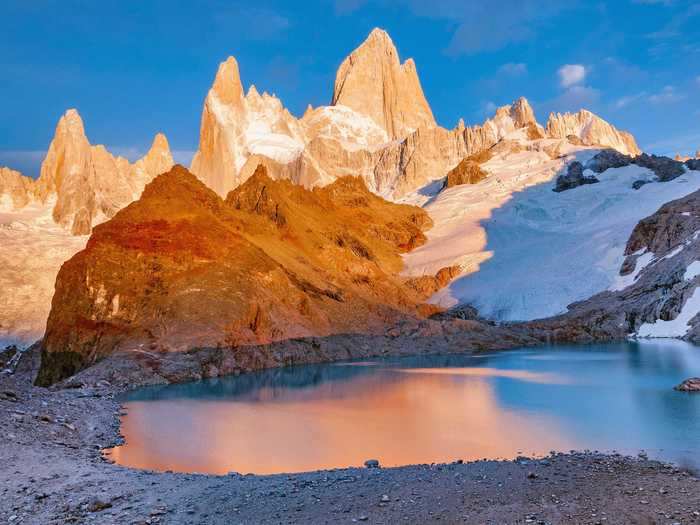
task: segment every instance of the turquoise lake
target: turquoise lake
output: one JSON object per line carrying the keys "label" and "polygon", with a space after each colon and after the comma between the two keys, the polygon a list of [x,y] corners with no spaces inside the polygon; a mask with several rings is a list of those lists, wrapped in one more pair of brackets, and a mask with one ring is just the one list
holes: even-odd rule
{"label": "turquoise lake", "polygon": [[106,453],[117,463],[139,468],[222,474],[231,471],[262,474],[305,471],[361,465],[369,458],[377,458],[383,466],[482,459],[510,459],[520,455],[547,455],[550,451],[591,450],[636,454],[643,450],[650,456],[692,467],[700,467],[700,395],[676,392],[673,387],[690,376],[700,376],[700,348],[673,340],[583,346],[565,345],[482,354],[386,359],[293,367],[185,384],[147,388],[132,393],[125,399],[121,430],[127,443]]}

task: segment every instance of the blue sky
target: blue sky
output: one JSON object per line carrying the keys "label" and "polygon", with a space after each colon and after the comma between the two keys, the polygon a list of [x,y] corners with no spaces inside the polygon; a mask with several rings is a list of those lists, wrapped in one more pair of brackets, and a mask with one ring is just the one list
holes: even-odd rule
{"label": "blue sky", "polygon": [[388,30],[403,59],[413,56],[428,100],[440,125],[452,128],[462,116],[467,124],[481,123],[495,108],[524,95],[532,102],[539,120],[544,123],[549,112],[589,108],[619,127],[633,132],[644,149],[662,154],[690,153],[700,148],[700,3],[689,0],[617,0],[613,1],[541,0],[307,0],[303,2],[275,0],[206,0],[195,2],[163,0],[107,0],[98,2],[71,0],[2,0],[0,10],[0,162],[35,177],[59,117],[67,108],[76,107],[83,117],[90,141],[132,158],[146,150],[157,130],[166,134],[177,159],[186,161],[197,146],[202,104],[219,62],[233,54],[238,60],[244,85],[276,93],[294,114],[300,115],[308,103],[318,106],[330,102],[336,67],[376,26]]}

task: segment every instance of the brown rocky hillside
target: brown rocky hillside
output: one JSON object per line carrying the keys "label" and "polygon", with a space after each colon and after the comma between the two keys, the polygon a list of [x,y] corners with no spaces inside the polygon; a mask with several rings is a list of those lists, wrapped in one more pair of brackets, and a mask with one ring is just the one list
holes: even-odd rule
{"label": "brown rocky hillside", "polygon": [[68,376],[114,352],[152,353],[182,351],[198,347],[227,347],[300,337],[344,333],[380,333],[400,320],[420,317],[422,295],[398,276],[402,266],[400,254],[422,244],[431,221],[425,212],[415,207],[390,203],[369,192],[360,178],[344,177],[328,186],[310,191],[287,181],[272,181],[263,166],[223,200],[180,165],[148,183],[141,198],[117,213],[112,219],[96,227],[85,249],[66,262],[60,270],[46,330],[39,384],[48,384]]}

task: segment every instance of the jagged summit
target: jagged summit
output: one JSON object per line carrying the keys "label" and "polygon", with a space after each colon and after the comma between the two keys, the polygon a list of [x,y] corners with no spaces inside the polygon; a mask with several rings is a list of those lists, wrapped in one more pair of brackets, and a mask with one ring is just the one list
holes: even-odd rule
{"label": "jagged summit", "polygon": [[220,63],[210,93],[216,95],[221,103],[226,104],[241,104],[244,96],[244,92],[240,77],[239,69],[237,61],[233,56],[229,56],[226,61]]}
{"label": "jagged summit", "polygon": [[618,130],[609,123],[586,109],[582,109],[576,113],[551,113],[546,126],[547,135],[553,138],[566,138],[573,136],[581,140],[582,144],[589,146],[599,145],[613,148],[625,154],[635,156],[641,153],[634,137],[628,132]]}
{"label": "jagged summit", "polygon": [[514,120],[517,127],[524,127],[530,124],[537,124],[534,112],[528,100],[524,97],[519,97],[510,107],[510,115]]}
{"label": "jagged summit", "polygon": [[253,84],[246,95],[242,86],[237,61],[230,56],[226,61],[220,64],[212,87],[206,96],[201,122],[199,147],[193,158],[190,170],[201,180],[222,197],[245,180],[240,173],[250,155],[260,154],[280,163],[289,163],[301,153],[304,145],[303,132],[298,122],[285,108],[278,98],[265,92],[261,95]]}
{"label": "jagged summit", "polygon": [[55,204],[52,211],[55,222],[69,229],[76,235],[88,234],[94,221],[109,218],[121,208],[139,196],[144,185],[154,177],[172,166],[172,158],[167,140],[163,134],[157,134],[147,155],[132,165],[125,158],[112,156],[103,145],[91,145],[85,133],[85,127],[77,110],[70,109],[59,119],[54,136],[42,165],[36,188],[37,197],[44,203],[50,195],[55,195]]}
{"label": "jagged summit", "polygon": [[401,64],[397,50],[388,34],[383,29],[375,28],[363,43],[343,61],[337,71],[332,100],[332,105],[344,105],[371,118],[393,138],[402,138],[418,128],[435,127],[436,123],[429,105],[423,93],[414,62],[411,58]]}

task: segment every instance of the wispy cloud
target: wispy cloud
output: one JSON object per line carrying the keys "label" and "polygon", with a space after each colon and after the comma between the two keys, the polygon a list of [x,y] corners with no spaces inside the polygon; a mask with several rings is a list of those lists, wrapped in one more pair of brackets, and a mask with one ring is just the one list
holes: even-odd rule
{"label": "wispy cloud", "polygon": [[580,84],[585,80],[587,73],[587,68],[580,64],[566,64],[559,68],[558,72],[559,82],[561,86],[566,88],[575,85]]}
{"label": "wispy cloud", "polygon": [[700,148],[700,133],[696,132],[695,133],[681,134],[665,138],[662,140],[645,145],[644,150],[668,156],[672,156],[678,153],[688,155],[694,155],[696,151]]}
{"label": "wispy cloud", "polygon": [[613,106],[618,109],[622,109],[647,97],[647,92],[640,92],[638,93],[621,97],[614,102]]}
{"label": "wispy cloud", "polygon": [[497,73],[512,76],[520,76],[526,74],[528,71],[526,63],[506,63],[500,66]]}
{"label": "wispy cloud", "polygon": [[667,85],[660,91],[649,96],[648,99],[650,103],[657,104],[667,104],[679,102],[685,98],[684,94],[678,92],[673,86]]}
{"label": "wispy cloud", "polygon": [[483,116],[488,117],[493,116],[498,107],[496,103],[492,101],[486,101],[481,103],[480,114]]}
{"label": "wispy cloud", "polygon": [[601,96],[601,91],[590,86],[580,86],[576,85],[568,89],[554,101],[563,111],[577,111],[582,108],[589,109],[594,108],[600,100]]}

